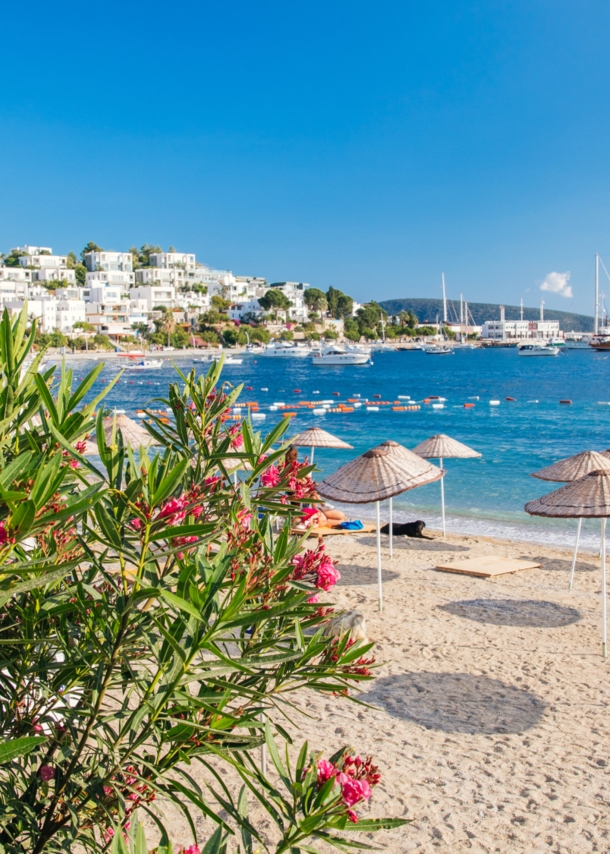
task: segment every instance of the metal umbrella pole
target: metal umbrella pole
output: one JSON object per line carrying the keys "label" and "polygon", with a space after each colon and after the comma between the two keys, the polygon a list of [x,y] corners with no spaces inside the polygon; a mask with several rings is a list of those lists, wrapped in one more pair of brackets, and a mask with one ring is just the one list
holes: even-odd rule
{"label": "metal umbrella pole", "polygon": [[314,448],[312,445],[311,450],[311,464],[313,464],[314,460]]}
{"label": "metal umbrella pole", "polygon": [[578,521],[576,537],[572,564],[569,582],[569,590],[572,590],[573,586],[577,556],[582,525],[582,518],[579,518]]}
{"label": "metal umbrella pole", "polygon": [[602,641],[603,657],[607,658],[607,602],[606,579],[606,518],[604,517],[601,522],[601,542],[602,564]]}
{"label": "metal umbrella pole", "polygon": [[391,559],[393,556],[393,500],[391,497],[389,500],[389,555]]}
{"label": "metal umbrella pole", "polygon": [[[445,537],[446,535],[445,506],[444,483],[444,477],[441,477],[440,482],[441,493],[442,513],[442,536]],[[443,465],[443,459],[441,456],[439,459],[439,467],[442,471]]]}
{"label": "metal umbrella pole", "polygon": [[377,562],[378,584],[378,595],[379,609],[381,612],[383,608],[382,595],[382,581],[381,558],[381,536],[380,529],[381,525],[380,518],[380,502],[376,501],[376,508],[377,532]]}

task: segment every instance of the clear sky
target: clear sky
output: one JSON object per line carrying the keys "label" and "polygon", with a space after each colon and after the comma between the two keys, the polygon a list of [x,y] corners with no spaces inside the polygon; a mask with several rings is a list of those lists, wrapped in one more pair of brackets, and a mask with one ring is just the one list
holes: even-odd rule
{"label": "clear sky", "polygon": [[428,0],[186,1],[67,3],[29,2],[4,6],[0,76],[0,249],[25,243],[52,245],[56,251],[80,250],[89,239],[110,250],[150,242],[196,252],[200,260],[236,273],[303,281],[324,289],[332,284],[360,299],[439,295],[442,271],[452,298],[537,305],[592,313],[594,252],[600,252],[610,272],[610,175],[609,166],[610,4],[601,0]]}

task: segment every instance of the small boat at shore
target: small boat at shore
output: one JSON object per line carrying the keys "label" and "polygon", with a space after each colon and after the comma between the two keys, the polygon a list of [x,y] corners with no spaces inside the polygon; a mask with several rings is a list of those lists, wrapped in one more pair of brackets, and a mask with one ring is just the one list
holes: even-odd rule
{"label": "small boat at shore", "polygon": [[143,359],[135,364],[131,364],[124,366],[129,370],[140,370],[157,369],[161,368],[163,364],[163,360],[159,359]]}
{"label": "small boat at shore", "polygon": [[520,356],[555,356],[559,355],[560,349],[557,347],[542,343],[532,342],[534,343],[520,343],[517,348],[518,354]]}
{"label": "small boat at shore", "polygon": [[433,345],[431,346],[426,346],[423,348],[424,352],[428,355],[448,355],[453,353],[453,349],[445,345]]}

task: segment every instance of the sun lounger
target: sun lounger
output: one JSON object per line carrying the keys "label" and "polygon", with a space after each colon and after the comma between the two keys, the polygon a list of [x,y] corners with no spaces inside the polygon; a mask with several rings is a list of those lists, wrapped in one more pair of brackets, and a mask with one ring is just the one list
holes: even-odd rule
{"label": "sun lounger", "polygon": [[542,565],[538,562],[494,556],[482,556],[436,565],[436,570],[488,578],[529,569],[538,568]]}

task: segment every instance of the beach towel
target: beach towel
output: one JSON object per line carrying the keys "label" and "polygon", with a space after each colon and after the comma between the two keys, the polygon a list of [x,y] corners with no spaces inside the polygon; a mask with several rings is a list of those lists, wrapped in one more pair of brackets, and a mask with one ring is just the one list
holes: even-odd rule
{"label": "beach towel", "polygon": [[344,530],[356,531],[363,530],[364,526],[360,520],[348,520],[341,523],[338,527]]}

